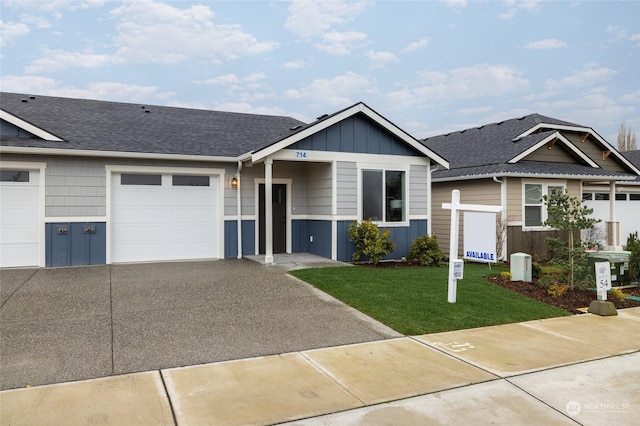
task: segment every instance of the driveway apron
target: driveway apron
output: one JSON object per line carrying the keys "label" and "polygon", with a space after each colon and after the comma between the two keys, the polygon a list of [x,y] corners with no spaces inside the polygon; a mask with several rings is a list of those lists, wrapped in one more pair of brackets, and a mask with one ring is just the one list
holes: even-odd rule
{"label": "driveway apron", "polygon": [[214,261],[136,264],[68,268],[0,270],[0,342],[0,389],[6,389],[76,380],[289,352],[385,339],[397,335],[339,302],[327,297],[319,297],[318,292],[287,274],[284,268],[263,266],[249,260],[220,260]]}

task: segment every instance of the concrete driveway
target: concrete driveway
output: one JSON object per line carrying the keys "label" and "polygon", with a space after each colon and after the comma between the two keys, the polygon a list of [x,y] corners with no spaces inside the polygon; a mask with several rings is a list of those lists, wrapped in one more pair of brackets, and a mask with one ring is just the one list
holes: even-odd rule
{"label": "concrete driveway", "polygon": [[0,390],[191,365],[379,340],[399,336],[395,332],[288,275],[284,267],[266,267],[247,259],[198,262],[140,264],[41,269],[3,269],[0,273]]}

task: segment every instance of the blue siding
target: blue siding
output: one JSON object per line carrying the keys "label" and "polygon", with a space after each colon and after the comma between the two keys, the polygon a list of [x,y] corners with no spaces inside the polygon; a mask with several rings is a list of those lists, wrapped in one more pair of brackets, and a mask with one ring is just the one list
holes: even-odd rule
{"label": "blue siding", "polygon": [[46,266],[67,266],[90,265],[106,264],[106,223],[101,222],[97,223],[67,223],[49,223],[45,224],[45,248],[46,252],[45,261]]}
{"label": "blue siding", "polygon": [[[224,258],[236,258],[238,250],[237,239],[237,221],[233,220],[229,220],[224,223],[225,242],[224,243]],[[255,255],[255,222],[252,220],[244,220],[242,223],[242,255]]]}
{"label": "blue siding", "polygon": [[[331,222],[318,220],[292,220],[292,252],[297,253],[307,252],[328,258],[331,258]],[[313,242],[309,241],[311,236],[313,236]]]}
{"label": "blue siding", "polygon": [[[390,239],[396,243],[396,250],[384,258],[387,259],[399,259],[407,255],[410,245],[415,238],[425,235],[427,232],[427,220],[411,220],[408,227],[402,227],[380,228],[383,229],[389,229],[391,234]],[[348,229],[351,221],[339,221],[337,225],[337,244],[337,260],[344,261],[351,261],[355,249],[355,245],[349,239]]]}
{"label": "blue siding", "polygon": [[360,114],[346,119],[291,145],[289,149],[341,152],[411,156],[418,156],[422,155],[404,142],[362,114]]}

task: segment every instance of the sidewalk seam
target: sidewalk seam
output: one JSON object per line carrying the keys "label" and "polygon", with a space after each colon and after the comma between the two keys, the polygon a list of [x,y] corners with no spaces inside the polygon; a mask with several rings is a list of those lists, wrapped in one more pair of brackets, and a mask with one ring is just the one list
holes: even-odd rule
{"label": "sidewalk seam", "polygon": [[171,397],[168,390],[167,384],[161,370],[156,370],[158,373],[162,382],[165,393],[167,399],[174,423],[174,425],[178,426],[178,423]]}
{"label": "sidewalk seam", "polygon": [[113,301],[112,278],[112,267],[113,266],[109,265],[109,294],[110,304],[109,308],[110,316],[111,345],[111,366],[112,370],[111,375],[115,375],[115,370],[114,347],[114,330],[113,307]]}

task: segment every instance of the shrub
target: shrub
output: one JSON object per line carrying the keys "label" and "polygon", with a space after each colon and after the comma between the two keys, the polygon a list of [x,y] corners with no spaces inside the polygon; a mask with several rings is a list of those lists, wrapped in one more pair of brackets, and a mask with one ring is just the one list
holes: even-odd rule
{"label": "shrub", "polygon": [[510,281],[512,277],[512,274],[508,271],[504,271],[500,273],[500,277],[505,280],[508,281]]}
{"label": "shrub", "polygon": [[542,267],[540,263],[535,261],[533,261],[532,264],[532,278],[540,278],[542,275]]}
{"label": "shrub", "polygon": [[547,293],[551,296],[555,298],[559,298],[563,296],[566,292],[568,290],[568,286],[567,285],[555,283],[556,284],[552,284],[547,290]]}
{"label": "shrub", "polygon": [[541,279],[540,277],[536,283],[537,286],[542,288],[544,289],[548,289],[554,285],[559,284],[560,282],[559,276],[554,274],[546,274],[541,277]]}
{"label": "shrub", "polygon": [[625,296],[621,289],[617,288],[613,288],[610,290],[610,294],[614,296],[616,299],[620,300],[624,300]]}
{"label": "shrub", "polygon": [[366,220],[359,223],[355,220],[349,227],[350,240],[356,244],[356,250],[353,255],[353,260],[358,261],[363,256],[369,257],[369,263],[377,264],[385,256],[395,250],[395,243],[390,240],[390,230],[385,230],[381,233],[376,225],[370,221]]}
{"label": "shrub", "polygon": [[406,258],[410,261],[418,261],[423,266],[439,266],[443,264],[445,260],[445,256],[438,246],[437,237],[435,236],[424,235],[413,240]]}
{"label": "shrub", "polygon": [[638,239],[638,232],[634,232],[628,236],[626,249],[630,251],[629,264],[629,273],[632,279],[636,280],[640,280],[640,239]]}

